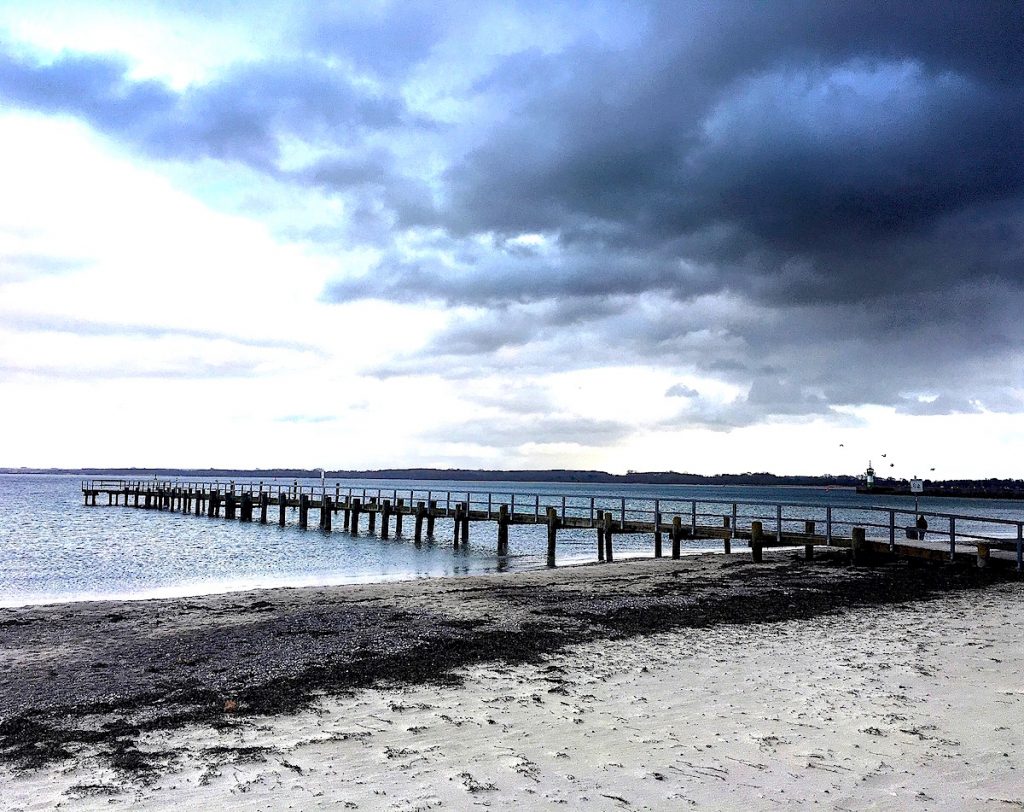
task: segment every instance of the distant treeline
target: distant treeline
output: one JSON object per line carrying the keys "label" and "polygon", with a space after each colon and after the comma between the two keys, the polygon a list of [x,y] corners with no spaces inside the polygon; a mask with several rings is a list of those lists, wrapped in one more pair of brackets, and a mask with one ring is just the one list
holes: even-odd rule
{"label": "distant treeline", "polygon": [[[767,472],[748,472],[737,474],[700,475],[676,472],[631,472],[620,475],[602,471],[554,469],[540,470],[491,470],[408,468],[403,469],[349,470],[326,470],[326,477],[330,479],[436,480],[481,481],[602,483],[615,484],[789,486],[829,486],[852,487],[863,484],[863,480],[855,476],[778,475]],[[69,474],[90,477],[185,477],[286,478],[295,479],[320,477],[320,469],[229,469],[217,468],[195,469],[167,468],[84,468],[68,469],[0,468],[0,472],[11,474]],[[959,480],[925,481],[925,488],[930,491],[939,491],[1024,493],[1024,479]],[[878,478],[877,482],[880,487],[910,487],[905,481]]]}

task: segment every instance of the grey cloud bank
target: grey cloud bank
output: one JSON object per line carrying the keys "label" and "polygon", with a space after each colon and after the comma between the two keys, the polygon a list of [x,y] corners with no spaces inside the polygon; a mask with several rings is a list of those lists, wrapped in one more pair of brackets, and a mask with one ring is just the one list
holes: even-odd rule
{"label": "grey cloud bank", "polygon": [[[347,239],[378,251],[378,261],[366,274],[340,274],[324,288],[321,300],[340,303],[376,298],[407,304],[429,302],[453,307],[453,322],[416,355],[379,365],[380,376],[430,372],[455,378],[501,372],[499,353],[515,347],[520,369],[537,372],[627,363],[714,377],[746,392],[731,404],[714,405],[683,386],[664,393],[680,411],[672,424],[729,427],[794,417],[846,419],[835,408],[874,402],[916,415],[1020,410],[1024,223],[1024,12],[1018,3],[671,3],[632,4],[627,12],[588,3],[579,30],[539,45],[511,37],[490,48],[481,31],[494,31],[496,9],[477,4],[383,4],[360,14],[332,4],[301,15],[294,39],[274,58],[232,67],[207,83],[176,91],[157,81],[134,81],[123,58],[65,53],[47,62],[9,47],[0,52],[0,96],[6,104],[80,117],[107,136],[155,160],[237,162],[286,184],[312,188],[349,206],[337,225]],[[544,27],[545,5],[517,4],[503,9],[509,27]],[[544,438],[575,438],[570,425],[545,423]],[[597,433],[610,441],[626,436],[621,426],[600,424]],[[453,44],[468,54],[452,67]]]}

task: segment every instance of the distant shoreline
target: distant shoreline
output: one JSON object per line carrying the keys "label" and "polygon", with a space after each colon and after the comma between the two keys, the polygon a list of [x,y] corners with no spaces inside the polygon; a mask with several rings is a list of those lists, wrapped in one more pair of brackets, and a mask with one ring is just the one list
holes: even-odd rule
{"label": "distant shoreline", "polygon": [[[397,480],[483,482],[662,485],[832,488],[844,490],[863,489],[863,480],[857,476],[801,475],[777,475],[769,472],[705,475],[671,471],[634,471],[618,474],[595,470],[551,469],[525,470],[410,468],[406,469],[327,470],[323,473],[329,480]],[[320,479],[322,469],[278,468],[263,469],[126,467],[120,468],[0,468],[0,475],[72,475],[84,477],[203,477]],[[1010,499],[1024,498],[1024,479],[975,479],[924,480],[924,495],[934,497],[997,498]],[[874,493],[883,494],[910,495],[909,484],[906,480],[877,479]]]}

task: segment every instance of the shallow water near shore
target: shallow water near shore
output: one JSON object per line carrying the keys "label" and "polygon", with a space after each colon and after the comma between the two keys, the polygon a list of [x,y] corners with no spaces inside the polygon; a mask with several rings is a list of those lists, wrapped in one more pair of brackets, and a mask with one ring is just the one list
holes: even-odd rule
{"label": "shallow water near shore", "polygon": [[[494,524],[473,523],[469,544],[452,550],[452,521],[439,518],[433,539],[416,546],[411,539],[411,519],[407,519],[405,537],[384,541],[364,533],[300,531],[293,511],[285,528],[117,506],[84,507],[78,476],[0,475],[0,607],[80,600],[135,599],[220,593],[257,588],[345,584],[527,570],[545,566],[545,527],[520,524],[511,528],[509,555],[497,556]],[[337,483],[345,493],[350,488],[384,494],[411,489],[461,493],[512,492],[538,504],[557,504],[551,495],[568,495],[585,502],[585,496],[623,497],[630,506],[643,506],[655,499],[697,499],[726,511],[732,501],[797,502],[809,505],[806,515],[822,519],[826,508],[833,505],[836,522],[858,520],[857,503],[913,509],[913,500],[906,497],[859,497],[846,489],[622,485],[478,482],[347,480]],[[948,499],[921,499],[921,510],[1022,520],[1024,506],[1015,502]],[[594,561],[596,546],[593,530],[561,530],[558,537],[558,564]],[[647,534],[615,536],[616,554],[622,558],[652,555],[652,539]],[[686,542],[686,551],[720,550],[720,542]]]}

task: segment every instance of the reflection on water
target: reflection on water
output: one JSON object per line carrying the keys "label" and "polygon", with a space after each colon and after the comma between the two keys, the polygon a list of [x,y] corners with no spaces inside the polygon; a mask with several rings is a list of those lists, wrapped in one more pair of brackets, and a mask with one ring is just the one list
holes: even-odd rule
{"label": "reflection on water", "polygon": [[[83,507],[78,477],[0,475],[0,606],[81,599],[164,597],[214,593],[254,588],[373,582],[531,569],[545,566],[546,534],[544,525],[511,527],[509,555],[497,556],[495,523],[473,523],[468,544],[453,549],[451,520],[437,519],[434,537],[415,545],[408,524],[402,537],[385,540],[363,533],[354,536],[338,529],[331,533],[299,530],[293,509],[284,528],[118,506]],[[734,500],[810,502],[823,517],[826,506],[858,499],[848,492],[828,493],[822,489],[544,484],[473,483],[345,482],[344,486],[382,488],[385,498],[395,489],[428,488],[436,494],[445,490],[514,491],[536,500],[533,494],[570,494],[569,504],[587,505],[589,495],[625,495],[627,510],[648,504],[642,497],[720,500],[710,512],[728,513]],[[1020,503],[961,500],[922,500],[922,509],[1022,519]],[[559,564],[596,560],[596,539],[593,531],[568,529],[558,532]],[[616,557],[652,555],[650,534],[615,536]],[[889,497],[885,504],[911,509],[914,503],[905,497]],[[835,510],[835,521],[855,521],[857,511]],[[720,542],[706,542],[703,547],[720,549]]]}

